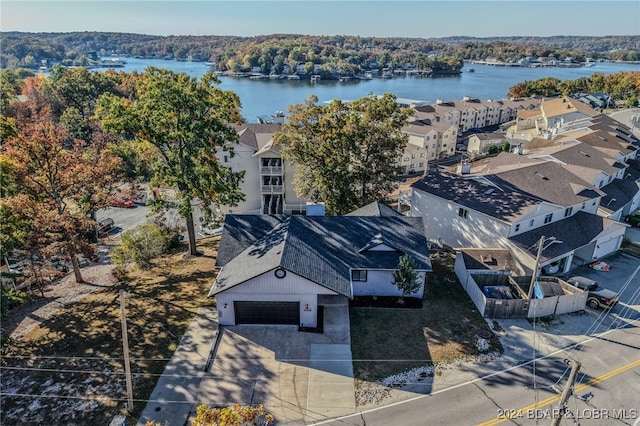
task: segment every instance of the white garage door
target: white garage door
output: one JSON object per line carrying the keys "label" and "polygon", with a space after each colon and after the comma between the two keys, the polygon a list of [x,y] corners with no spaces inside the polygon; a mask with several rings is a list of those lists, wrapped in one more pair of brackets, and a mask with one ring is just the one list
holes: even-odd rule
{"label": "white garage door", "polygon": [[622,236],[618,236],[609,240],[604,241],[597,244],[594,256],[597,258],[600,258],[616,251],[619,249]]}

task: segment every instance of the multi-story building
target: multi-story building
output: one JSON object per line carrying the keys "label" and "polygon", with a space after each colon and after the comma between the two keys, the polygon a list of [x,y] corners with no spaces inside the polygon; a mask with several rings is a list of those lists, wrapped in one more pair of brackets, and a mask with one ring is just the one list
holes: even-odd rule
{"label": "multi-story building", "polygon": [[281,124],[263,124],[247,123],[235,127],[238,134],[238,144],[234,145],[234,156],[222,151],[216,156],[222,163],[228,165],[235,171],[245,170],[244,179],[240,186],[245,196],[245,201],[234,207],[223,207],[222,212],[227,213],[245,213],[282,214],[305,213],[306,200],[298,197],[293,187],[293,177],[295,173],[295,166],[281,157],[280,148],[273,144],[273,134],[281,129]]}

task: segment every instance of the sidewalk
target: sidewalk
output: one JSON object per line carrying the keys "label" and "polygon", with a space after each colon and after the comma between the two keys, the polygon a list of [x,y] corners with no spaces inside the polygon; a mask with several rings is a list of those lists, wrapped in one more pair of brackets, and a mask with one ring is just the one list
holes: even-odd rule
{"label": "sidewalk", "polygon": [[212,349],[216,341],[218,332],[217,315],[215,307],[201,307],[185,333],[177,349],[159,379],[140,418],[137,423],[138,426],[144,426],[147,420],[151,420],[172,426],[181,426],[186,424],[191,411],[195,409],[197,391],[205,374],[205,369]]}

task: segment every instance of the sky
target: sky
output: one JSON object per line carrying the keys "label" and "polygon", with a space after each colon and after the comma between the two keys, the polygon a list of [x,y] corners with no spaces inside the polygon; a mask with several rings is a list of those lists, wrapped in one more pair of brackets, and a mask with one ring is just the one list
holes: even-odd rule
{"label": "sky", "polygon": [[413,37],[424,38],[454,36],[488,37],[493,36],[542,36],[565,35],[601,36],[610,35],[640,35],[640,0],[607,1],[580,0],[566,1],[538,0],[465,1],[449,0],[380,1],[372,0],[348,1],[301,0],[293,1],[222,1],[216,0],[182,1],[141,0],[137,1],[91,0],[60,1],[56,0],[0,0],[0,31],[51,32],[91,31],[118,32],[159,35],[223,35],[250,36],[276,34],[337,35],[354,35],[380,37]]}

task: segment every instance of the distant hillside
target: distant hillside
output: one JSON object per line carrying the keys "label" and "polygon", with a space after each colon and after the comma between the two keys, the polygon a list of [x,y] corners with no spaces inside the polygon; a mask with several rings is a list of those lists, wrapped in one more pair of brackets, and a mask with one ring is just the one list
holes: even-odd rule
{"label": "distant hillside", "polygon": [[312,70],[315,64],[347,75],[374,67],[399,67],[410,64],[420,68],[430,68],[446,72],[460,69],[462,60],[494,58],[501,61],[516,61],[525,57],[570,57],[580,62],[587,58],[632,61],[640,61],[640,36],[582,37],[578,36],[530,37],[498,37],[488,38],[454,37],[424,39],[418,38],[384,38],[349,36],[320,36],[277,34],[252,37],[218,36],[159,36],[125,33],[91,32],[56,33],[38,33],[0,32],[0,68],[24,67],[34,69],[44,64],[86,65],[90,57],[112,54],[145,57],[157,57],[199,61],[215,61],[221,70],[244,70],[259,67],[264,73],[277,72],[302,64]]}

